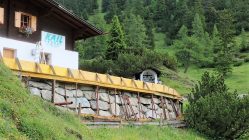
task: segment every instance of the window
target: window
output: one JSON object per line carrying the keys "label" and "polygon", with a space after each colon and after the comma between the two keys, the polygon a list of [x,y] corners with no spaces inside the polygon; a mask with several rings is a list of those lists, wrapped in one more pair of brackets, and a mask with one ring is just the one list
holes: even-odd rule
{"label": "window", "polygon": [[22,14],[21,15],[21,27],[31,27],[31,16],[30,15]]}
{"label": "window", "polygon": [[41,64],[45,64],[50,65],[51,63],[51,54],[42,52],[40,54],[40,62]]}
{"label": "window", "polygon": [[4,24],[4,8],[0,7],[0,24]]}
{"label": "window", "polygon": [[6,58],[12,58],[12,59],[16,58],[16,50],[7,48],[4,48],[3,51],[3,57]]}
{"label": "window", "polygon": [[37,17],[27,13],[21,12],[15,12],[15,27],[20,28],[25,28],[23,27],[27,28],[27,27],[31,28],[33,32],[37,30]]}

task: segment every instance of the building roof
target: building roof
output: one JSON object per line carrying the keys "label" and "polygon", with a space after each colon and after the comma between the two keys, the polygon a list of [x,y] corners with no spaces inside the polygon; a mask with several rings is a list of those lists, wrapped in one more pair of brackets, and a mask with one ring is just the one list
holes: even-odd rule
{"label": "building roof", "polygon": [[49,12],[52,12],[52,14],[57,16],[59,18],[63,18],[66,23],[67,23],[74,28],[77,32],[75,36],[76,41],[77,40],[84,39],[95,36],[102,35],[103,33],[103,31],[99,29],[85,20],[80,18],[80,17],[75,14],[57,2],[53,0],[34,0],[36,1],[31,0],[34,4],[34,2],[38,2],[49,7]]}

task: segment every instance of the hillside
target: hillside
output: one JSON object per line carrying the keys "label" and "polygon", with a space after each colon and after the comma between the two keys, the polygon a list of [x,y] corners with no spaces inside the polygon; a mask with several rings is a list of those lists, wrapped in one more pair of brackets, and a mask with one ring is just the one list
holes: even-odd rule
{"label": "hillside", "polygon": [[147,140],[154,139],[156,134],[157,139],[169,139],[173,138],[177,140],[185,139],[190,140],[194,139],[198,140],[205,139],[200,136],[194,132],[189,130],[181,130],[170,128],[162,128],[150,126],[138,127],[125,127],[118,129],[100,128],[92,129],[88,129],[85,125],[81,124],[79,119],[73,115],[59,110],[54,107],[50,104],[41,100],[40,98],[30,95],[17,78],[4,66],[0,63],[0,133],[0,139],[13,140],[39,139],[54,140],[78,140],[82,139],[87,140],[111,140],[109,139],[117,140]]}
{"label": "hillside", "polygon": [[[177,72],[175,72],[166,68],[163,68],[163,73],[165,73],[166,74],[162,75],[161,80],[166,84],[174,88],[178,91],[183,95],[185,95],[190,92],[194,82],[200,80],[202,74],[206,71],[215,73],[215,72],[214,68],[200,68],[194,65],[192,65],[189,69],[187,73],[184,73],[184,69],[181,67],[178,68]],[[248,77],[249,69],[249,63],[243,63],[239,66],[233,66],[232,71],[232,73],[227,76],[226,79],[226,83],[231,91],[237,90],[239,94],[247,94],[249,91],[249,75]],[[161,52],[166,52],[171,55],[174,56],[174,55],[176,51],[175,49],[166,45],[165,44],[164,39],[164,35],[160,33],[155,33],[155,35],[156,51]],[[239,36],[235,39],[240,40]],[[249,53],[244,53],[248,55],[249,55]]]}
{"label": "hillside", "polygon": [[79,119],[70,114],[62,112],[54,107],[50,104],[36,97],[29,95],[28,91],[24,88],[16,77],[12,75],[10,71],[1,64],[0,65],[0,114],[0,121],[1,119],[0,128],[0,137],[13,140],[14,139],[18,140],[33,139],[55,139],[59,140],[74,139],[85,139],[86,136],[91,136],[90,132],[84,126],[79,123]]}

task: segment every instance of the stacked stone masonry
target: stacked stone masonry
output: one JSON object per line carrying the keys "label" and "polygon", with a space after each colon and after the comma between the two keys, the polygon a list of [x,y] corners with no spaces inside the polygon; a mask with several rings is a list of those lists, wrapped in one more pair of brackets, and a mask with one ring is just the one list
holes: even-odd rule
{"label": "stacked stone masonry", "polygon": [[[85,114],[102,116],[109,117],[113,116],[118,117],[125,119],[136,119],[140,118],[145,119],[158,119],[163,118],[169,120],[175,120],[180,113],[180,107],[179,102],[165,97],[161,97],[151,94],[135,93],[124,91],[116,91],[112,89],[97,88],[93,86],[83,85],[79,85],[67,83],[56,82],[55,89],[54,99],[54,103],[59,103],[72,102],[72,104],[66,105],[58,106],[59,108],[69,110],[78,113]],[[48,81],[34,80],[35,79],[28,81],[28,87],[32,95],[38,96],[47,101],[52,102],[52,82]],[[98,91],[98,94],[95,92]]]}

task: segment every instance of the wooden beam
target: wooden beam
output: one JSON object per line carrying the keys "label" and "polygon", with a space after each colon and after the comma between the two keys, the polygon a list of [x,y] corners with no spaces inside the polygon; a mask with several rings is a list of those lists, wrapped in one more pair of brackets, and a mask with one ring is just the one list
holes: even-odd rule
{"label": "wooden beam", "polygon": [[122,76],[121,78],[121,85],[127,86],[127,85],[124,80]]}
{"label": "wooden beam", "polygon": [[70,68],[67,68],[68,76],[69,77],[74,78],[74,76]]}
{"label": "wooden beam", "polygon": [[112,80],[110,75],[108,74],[106,74],[107,78],[107,82],[108,80],[113,84],[114,84],[113,80]]}
{"label": "wooden beam", "polygon": [[23,70],[20,62],[18,58],[15,58],[16,63],[20,72],[21,71]]}
{"label": "wooden beam", "polygon": [[138,88],[138,87],[134,79],[132,79],[132,82],[135,87]]}
{"label": "wooden beam", "polygon": [[53,66],[51,65],[49,65],[51,72],[52,70],[53,75],[56,75],[56,73]]}
{"label": "wooden beam", "polygon": [[57,11],[54,11],[52,15],[53,15],[58,19],[64,23],[68,24],[69,25],[74,28],[79,29],[79,26],[78,26],[74,24],[68,20],[67,21],[65,16],[65,18],[61,18],[63,17],[55,12]]}
{"label": "wooden beam", "polygon": [[39,64],[37,63],[35,63],[36,67],[37,68],[35,68],[37,73],[42,73],[42,71]]}
{"label": "wooden beam", "polygon": [[96,81],[98,82],[102,82],[102,81],[99,76],[97,72],[96,75]]}
{"label": "wooden beam", "polygon": [[85,81],[86,79],[82,71],[81,70],[77,70],[79,71],[79,76],[83,78]]}
{"label": "wooden beam", "polygon": [[73,104],[72,100],[71,102],[66,102],[54,103],[54,105],[60,106],[64,105],[68,105]]}
{"label": "wooden beam", "polygon": [[149,91],[150,89],[147,83],[145,82],[143,82],[145,88],[146,87]]}

